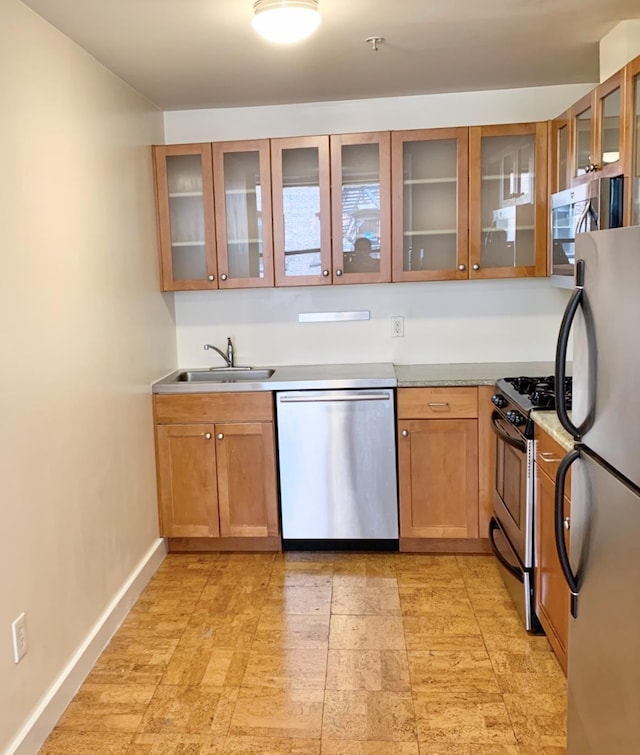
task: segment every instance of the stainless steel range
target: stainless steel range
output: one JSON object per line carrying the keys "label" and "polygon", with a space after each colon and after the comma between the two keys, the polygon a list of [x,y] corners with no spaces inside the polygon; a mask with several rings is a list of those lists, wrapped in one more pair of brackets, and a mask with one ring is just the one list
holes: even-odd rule
{"label": "stainless steel range", "polygon": [[[534,463],[532,410],[541,409],[555,409],[556,389],[554,377],[521,377],[499,379],[492,400],[494,407],[492,414],[492,425],[496,440],[496,483],[493,516],[490,522],[489,539],[500,566],[501,574],[527,629],[531,632],[542,631],[534,611],[534,580],[533,576],[534,556]],[[571,377],[564,380],[563,390],[566,404],[570,407],[571,395]]]}

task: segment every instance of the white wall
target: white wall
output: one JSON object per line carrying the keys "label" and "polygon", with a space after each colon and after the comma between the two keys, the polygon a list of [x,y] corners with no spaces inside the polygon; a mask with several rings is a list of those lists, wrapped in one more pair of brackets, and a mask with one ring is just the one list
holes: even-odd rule
{"label": "white wall", "polygon": [[[239,362],[255,364],[318,363],[392,360],[398,363],[534,360],[552,360],[557,329],[567,298],[566,292],[553,289],[546,280],[488,281],[346,286],[248,291],[176,293],[176,314],[179,362],[182,367],[211,365],[212,355],[201,348],[205,341],[223,346],[227,335],[234,337]],[[555,117],[594,86],[585,84],[522,89],[247,108],[165,112],[166,143],[181,143],[297,135],[536,121]],[[298,324],[298,312],[347,310],[366,309],[372,314],[369,322],[314,324]],[[390,315],[405,316],[405,338],[390,338]]]}
{"label": "white wall", "polygon": [[[0,372],[0,479],[2,483],[2,543],[0,561],[0,750],[4,753],[98,619],[158,538],[153,441],[149,383],[177,363],[172,300],[159,295],[150,145],[163,139],[162,114],[17,0],[0,0],[0,141],[2,148],[0,191],[0,245],[2,257],[0,280],[2,365]],[[13,663],[9,623],[26,610],[29,652],[19,665]]]}

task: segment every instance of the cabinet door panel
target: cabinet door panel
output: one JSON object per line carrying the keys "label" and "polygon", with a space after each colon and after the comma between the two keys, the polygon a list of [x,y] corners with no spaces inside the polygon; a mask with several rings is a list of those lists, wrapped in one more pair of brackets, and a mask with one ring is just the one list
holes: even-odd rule
{"label": "cabinet door panel", "polygon": [[400,531],[401,537],[414,538],[478,538],[478,469],[477,420],[414,420],[399,422]]}
{"label": "cabinet door panel", "polygon": [[624,172],[629,178],[630,185],[625,190],[625,224],[632,225],[640,225],[640,56],[627,65],[625,80],[625,103],[624,110],[626,114],[624,133],[626,137],[624,167]]}
{"label": "cabinet door panel", "polygon": [[216,452],[213,437],[214,425],[162,425],[156,427],[158,485],[160,516],[160,535],[167,537],[215,537],[219,534],[216,477]]}
{"label": "cabinet door panel", "polygon": [[274,536],[278,534],[274,439],[272,423],[230,423],[215,425],[218,465],[218,480],[220,523],[220,533],[222,537],[259,537]]}

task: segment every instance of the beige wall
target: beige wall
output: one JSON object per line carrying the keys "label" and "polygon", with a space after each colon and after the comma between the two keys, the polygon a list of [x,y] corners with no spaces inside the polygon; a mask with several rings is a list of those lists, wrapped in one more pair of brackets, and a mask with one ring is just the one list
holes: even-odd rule
{"label": "beige wall", "polygon": [[[183,366],[206,366],[215,362],[202,347],[205,342],[223,345],[228,334],[234,338],[239,364],[265,364],[394,361],[398,363],[537,360],[552,360],[558,327],[568,292],[551,288],[548,279],[317,287],[266,290],[176,293],[176,312],[179,364]],[[261,138],[307,134],[440,127],[545,120],[556,116],[594,86],[585,84],[521,89],[260,107],[165,112],[165,136],[168,143],[194,142],[246,138]],[[299,312],[354,310],[369,310],[371,319],[365,322],[298,323]],[[405,338],[391,338],[391,315],[405,317]]]}
{"label": "beige wall", "polygon": [[[94,625],[158,537],[149,383],[176,364],[175,328],[171,301],[158,294],[155,229],[149,145],[163,140],[162,116],[152,106],[17,0],[0,0],[0,141],[2,148],[0,179],[0,338],[2,361],[0,372],[0,478],[1,482],[0,613],[0,751],[4,753]],[[26,610],[29,652],[19,665],[13,663],[9,623]]]}

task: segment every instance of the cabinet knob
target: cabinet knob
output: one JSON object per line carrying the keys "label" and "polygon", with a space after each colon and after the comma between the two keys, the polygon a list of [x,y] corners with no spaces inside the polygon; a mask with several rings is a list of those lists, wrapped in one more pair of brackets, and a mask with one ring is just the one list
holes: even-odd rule
{"label": "cabinet knob", "polygon": [[343,272],[342,269],[337,269],[336,272],[336,276],[338,277],[342,276]]}
{"label": "cabinet knob", "polygon": [[462,264],[458,265],[458,270],[460,271],[464,271],[466,270],[466,266],[465,264]]}
{"label": "cabinet knob", "polygon": [[206,440],[210,440],[212,436],[211,433],[207,432],[205,434],[204,432],[204,437]]}
{"label": "cabinet knob", "polygon": [[329,275],[329,270],[324,269],[322,272],[323,277],[328,277]]}
{"label": "cabinet knob", "polygon": [[215,276],[212,274],[208,275],[208,281],[213,281],[215,280]]}
{"label": "cabinet knob", "polygon": [[571,530],[570,529],[570,517],[566,516],[563,521],[564,529],[567,531]]}
{"label": "cabinet knob", "polygon": [[220,277],[222,281],[226,281],[228,277],[227,274],[222,274]]}
{"label": "cabinet knob", "polygon": [[403,430],[402,429],[401,436],[405,438],[409,436],[409,431],[407,430]]}
{"label": "cabinet knob", "polygon": [[219,440],[225,439],[224,438],[224,434],[222,433],[218,433],[217,438]]}
{"label": "cabinet knob", "polygon": [[480,265],[477,263],[476,263],[472,265],[472,269],[475,271],[478,271],[480,269]]}

